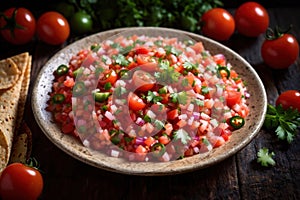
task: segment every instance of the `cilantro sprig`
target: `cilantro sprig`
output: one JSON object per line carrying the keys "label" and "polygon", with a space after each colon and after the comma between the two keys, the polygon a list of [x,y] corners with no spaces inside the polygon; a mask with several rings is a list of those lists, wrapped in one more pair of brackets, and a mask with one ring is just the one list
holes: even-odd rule
{"label": "cilantro sprig", "polygon": [[181,143],[185,145],[189,143],[188,142],[192,139],[191,138],[187,132],[183,129],[179,129],[175,131],[174,132],[174,139],[176,140],[180,140]]}
{"label": "cilantro sprig", "polygon": [[275,106],[268,104],[267,109],[267,113],[265,118],[264,125],[267,129],[275,129],[275,132],[277,136],[280,140],[285,140],[289,143],[291,143],[296,135],[297,133],[297,129],[300,125],[300,112],[294,109],[290,108],[286,110],[280,105],[276,106]]}
{"label": "cilantro sprig", "polygon": [[274,159],[272,158],[276,155],[275,154],[274,152],[270,152],[268,151],[270,150],[265,147],[264,147],[260,149],[259,150],[257,153],[257,162],[261,164],[262,166],[266,167],[270,166],[274,166],[276,163]]}

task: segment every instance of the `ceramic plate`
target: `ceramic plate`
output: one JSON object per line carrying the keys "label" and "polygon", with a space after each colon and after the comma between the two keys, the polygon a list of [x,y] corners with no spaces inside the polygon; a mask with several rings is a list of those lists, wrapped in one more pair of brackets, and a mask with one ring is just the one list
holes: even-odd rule
{"label": "ceramic plate", "polygon": [[[32,106],[35,117],[39,125],[47,137],[59,148],[71,156],[85,163],[102,169],[120,173],[140,175],[165,175],[176,174],[201,169],[215,164],[235,154],[247,145],[258,133],[263,123],[265,117],[267,101],[264,87],[259,77],[253,68],[243,58],[233,51],[217,42],[199,35],[179,30],[162,28],[145,27],[143,28],[128,28],[116,29],[95,34],[82,39],[71,44],[54,55],[45,65],[41,70],[34,86],[32,98]],[[247,83],[247,89],[251,96],[248,100],[250,110],[250,114],[246,119],[246,123],[244,127],[234,132],[229,141],[222,146],[214,149],[208,153],[196,155],[179,160],[167,162],[131,162],[118,158],[113,158],[99,152],[95,152],[85,146],[79,141],[70,136],[62,134],[58,126],[53,122],[51,114],[45,110],[46,104],[49,97],[48,94],[51,90],[52,82],[54,78],[53,73],[57,66],[63,63],[67,64],[71,56],[75,54],[80,50],[88,47],[96,42],[100,42],[119,33],[126,33],[133,32],[139,34],[143,34],[151,36],[164,36],[189,37],[197,41],[201,41],[206,49],[212,54],[216,54],[220,53],[224,54],[228,62],[232,64],[237,72]]]}

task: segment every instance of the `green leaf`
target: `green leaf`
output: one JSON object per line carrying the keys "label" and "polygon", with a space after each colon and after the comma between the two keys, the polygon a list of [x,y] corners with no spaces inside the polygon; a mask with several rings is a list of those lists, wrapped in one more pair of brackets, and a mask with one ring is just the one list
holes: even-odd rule
{"label": "green leaf", "polygon": [[295,109],[290,108],[286,110],[280,105],[279,105],[275,107],[269,104],[267,106],[267,111],[264,123],[264,126],[269,129],[274,129],[277,136],[279,140],[285,140],[289,143],[291,143],[295,137],[298,131],[298,129],[297,129],[300,125],[300,113]]}
{"label": "green leaf", "polygon": [[264,147],[264,148],[259,149],[259,151],[257,153],[257,162],[261,164],[261,165],[266,167],[270,166],[274,166],[276,163],[274,159],[272,158],[276,155],[275,154],[274,152],[269,152],[269,149],[268,149]]}
{"label": "green leaf", "polygon": [[183,129],[178,129],[180,130],[174,131],[174,139],[176,140],[180,140],[182,144],[186,145],[191,139],[191,138],[187,132]]}
{"label": "green leaf", "polygon": [[151,91],[148,91],[147,98],[146,96],[147,102],[151,103],[150,102],[156,103],[159,102],[163,99],[161,96],[157,96],[156,94]]}

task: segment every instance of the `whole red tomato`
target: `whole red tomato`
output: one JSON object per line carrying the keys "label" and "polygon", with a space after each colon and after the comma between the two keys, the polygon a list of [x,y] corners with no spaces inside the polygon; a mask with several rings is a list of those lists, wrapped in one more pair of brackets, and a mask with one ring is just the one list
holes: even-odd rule
{"label": "whole red tomato", "polygon": [[70,27],[68,22],[64,16],[57,12],[53,11],[48,11],[50,12],[46,12],[40,16],[37,22],[37,34],[39,39],[46,43],[53,45],[58,45],[63,43],[66,41],[70,34]]}
{"label": "whole red tomato", "polygon": [[201,29],[203,34],[213,39],[220,41],[224,41],[229,39],[234,32],[235,30],[235,22],[231,14],[226,10],[222,8],[213,8],[204,13],[201,18],[201,22],[202,24]]}
{"label": "whole red tomato", "polygon": [[300,113],[300,92],[296,90],[287,90],[279,95],[276,101],[276,105],[283,105],[281,106],[285,109],[287,109],[291,107],[298,110]]}
{"label": "whole red tomato", "polygon": [[0,17],[0,22],[1,34],[4,39],[10,43],[17,45],[19,45],[27,43],[32,39],[35,33],[36,27],[36,21],[33,15],[28,9],[24,8],[10,8],[6,10],[5,10],[3,14],[4,15]]}
{"label": "whole red tomato", "polygon": [[39,171],[34,168],[32,168],[20,163],[14,163],[7,166],[2,172],[0,179],[0,196],[2,200],[10,199],[8,200],[16,199],[20,199],[33,200],[37,199],[40,195],[42,191],[43,187],[43,179]]}
{"label": "whole red tomato", "polygon": [[273,31],[272,31],[268,33],[267,31],[267,37],[265,41],[263,43],[261,47],[261,55],[265,63],[269,66],[274,69],[283,69],[287,68],[292,64],[295,62],[299,55],[299,45],[296,39],[293,35],[286,33],[280,33],[277,28],[274,33]]}
{"label": "whole red tomato", "polygon": [[234,15],[234,19],[236,24],[236,28],[239,33],[246,36],[251,37],[256,37],[265,32],[267,29],[269,25],[269,16],[267,10],[261,5],[255,2],[246,2],[237,8]]}

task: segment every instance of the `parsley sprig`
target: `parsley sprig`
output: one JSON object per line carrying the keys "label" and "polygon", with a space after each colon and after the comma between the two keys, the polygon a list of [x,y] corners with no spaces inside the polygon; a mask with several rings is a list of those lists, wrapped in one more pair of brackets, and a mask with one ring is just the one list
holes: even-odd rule
{"label": "parsley sprig", "polygon": [[266,147],[259,149],[259,151],[257,153],[257,162],[261,164],[262,166],[266,167],[270,166],[274,166],[276,163],[274,159],[272,158],[276,155],[275,154],[274,152],[269,152],[269,149],[268,149]]}
{"label": "parsley sprig", "polygon": [[264,123],[264,126],[269,129],[275,129],[276,134],[278,138],[282,140],[286,140],[289,143],[291,143],[297,133],[297,129],[300,125],[300,112],[296,110],[291,108],[287,109],[288,110],[283,109],[281,105],[275,106],[268,104],[267,108],[267,112]]}

